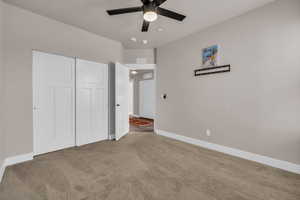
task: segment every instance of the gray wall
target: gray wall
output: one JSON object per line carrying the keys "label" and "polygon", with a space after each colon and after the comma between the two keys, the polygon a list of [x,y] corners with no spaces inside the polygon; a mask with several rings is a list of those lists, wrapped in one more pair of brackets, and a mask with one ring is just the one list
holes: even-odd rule
{"label": "gray wall", "polygon": [[5,139],[3,125],[4,125],[3,120],[3,105],[4,87],[4,70],[3,51],[3,9],[3,4],[2,0],[0,0],[0,169],[2,165],[5,158]]}
{"label": "gray wall", "polygon": [[142,64],[155,64],[155,50],[153,49],[125,49],[124,52],[124,63],[129,64],[133,64],[137,63],[137,58],[145,58],[147,62]]}
{"label": "gray wall", "polygon": [[[207,29],[165,46],[158,48],[157,65],[157,129],[168,131],[218,144],[300,164],[300,31],[300,0],[280,0],[261,8]],[[193,70],[201,65],[201,49],[214,44],[219,44],[221,48],[221,64],[232,64],[232,73],[193,77]],[[165,102],[159,98],[162,93],[168,93],[168,98]],[[212,133],[211,137],[206,136],[206,129],[211,129]]]}
{"label": "gray wall", "polygon": [[32,49],[62,54],[68,56],[76,56],[85,59],[105,63],[112,61],[118,61],[122,62],[123,54],[123,46],[118,42],[102,37],[98,36],[77,28],[58,22],[6,4],[5,7],[5,21],[4,25],[5,41],[5,75],[6,79],[5,92],[5,119],[6,126],[5,126],[7,150],[8,157],[9,156],[33,152],[32,92]]}

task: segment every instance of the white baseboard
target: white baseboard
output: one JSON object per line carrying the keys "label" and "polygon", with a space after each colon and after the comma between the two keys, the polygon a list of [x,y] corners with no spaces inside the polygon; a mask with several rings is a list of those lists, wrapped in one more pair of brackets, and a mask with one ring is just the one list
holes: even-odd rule
{"label": "white baseboard", "polygon": [[208,149],[213,150],[227,154],[249,160],[253,161],[266,165],[276,168],[282,169],[291,172],[295,173],[300,174],[300,165],[276,159],[269,157],[256,154],[224,146],[192,138],[184,136],[161,130],[156,130],[155,132],[159,135],[163,136],[177,140],[191,144],[202,147]]}
{"label": "white baseboard", "polygon": [[27,153],[29,154],[24,154],[12,157],[9,157],[5,159],[5,167],[17,164],[28,161],[33,160],[33,155],[35,154],[31,153]]}
{"label": "white baseboard", "polygon": [[35,154],[31,153],[27,153],[29,154],[24,154],[16,156],[6,158],[3,162],[3,163],[0,169],[0,181],[1,183],[6,167],[17,164],[28,161],[33,160],[33,155]]}

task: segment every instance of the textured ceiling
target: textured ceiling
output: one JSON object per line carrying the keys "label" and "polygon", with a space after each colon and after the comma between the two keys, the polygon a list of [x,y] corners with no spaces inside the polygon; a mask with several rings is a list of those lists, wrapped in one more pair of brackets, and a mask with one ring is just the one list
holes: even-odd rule
{"label": "textured ceiling", "polygon": [[[273,1],[274,0],[169,0],[161,6],[188,16],[183,22],[179,22],[160,16],[157,21],[151,24],[148,33],[141,33],[142,19],[142,13],[134,13],[116,16],[108,16],[105,10],[142,5],[140,0],[4,0],[6,2],[31,11],[38,14],[63,22],[112,39],[120,41],[127,48],[153,48],[168,43],[217,23],[221,22],[244,13]],[[141,42],[144,38],[149,41],[146,46]],[[130,40],[131,37],[137,37],[137,43]],[[164,30],[159,32],[159,27]]]}

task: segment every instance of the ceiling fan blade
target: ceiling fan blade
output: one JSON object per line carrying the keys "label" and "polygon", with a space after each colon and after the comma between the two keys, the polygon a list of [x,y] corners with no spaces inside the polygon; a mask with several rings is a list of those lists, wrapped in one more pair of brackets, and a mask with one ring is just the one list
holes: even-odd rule
{"label": "ceiling fan blade", "polygon": [[112,10],[107,10],[107,13],[110,15],[116,15],[130,13],[142,11],[142,7],[133,7],[129,8],[116,9]]}
{"label": "ceiling fan blade", "polygon": [[160,15],[174,19],[180,21],[182,21],[187,17],[185,16],[172,11],[162,8],[158,7],[157,9],[157,13]]}
{"label": "ceiling fan blade", "polygon": [[147,32],[149,28],[150,22],[148,22],[145,20],[143,21],[142,32]]}
{"label": "ceiling fan blade", "polygon": [[148,5],[146,4],[150,3],[150,0],[141,0],[144,5]]}
{"label": "ceiling fan blade", "polygon": [[157,7],[158,6],[159,6],[166,2],[168,0],[154,0]]}

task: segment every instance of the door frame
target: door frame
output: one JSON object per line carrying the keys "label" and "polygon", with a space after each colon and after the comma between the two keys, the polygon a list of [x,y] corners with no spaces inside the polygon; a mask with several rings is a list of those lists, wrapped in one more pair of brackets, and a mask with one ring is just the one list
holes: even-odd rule
{"label": "door frame", "polygon": [[157,115],[157,84],[157,65],[155,64],[124,64],[131,70],[153,70],[154,74],[154,78],[155,92],[155,97],[154,114],[154,132],[156,131]]}

